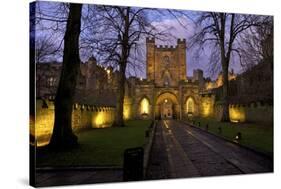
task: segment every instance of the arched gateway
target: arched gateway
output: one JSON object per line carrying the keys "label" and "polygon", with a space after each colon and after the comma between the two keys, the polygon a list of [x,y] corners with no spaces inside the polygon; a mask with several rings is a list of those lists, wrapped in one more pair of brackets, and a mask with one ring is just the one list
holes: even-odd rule
{"label": "arched gateway", "polygon": [[192,116],[195,116],[199,114],[199,105],[200,101],[199,94],[199,83],[203,83],[203,74],[200,70],[194,71],[194,76],[191,78],[187,78],[186,71],[187,73],[186,54],[186,41],[178,38],[176,46],[159,46],[155,44],[155,39],[146,39],[146,50],[147,54],[146,65],[146,79],[129,78],[131,82],[130,86],[135,86],[134,90],[128,90],[132,95],[132,99],[135,99],[132,111],[133,116],[138,119],[181,119]]}
{"label": "arched gateway", "polygon": [[155,108],[155,119],[175,119],[179,118],[179,111],[180,109],[178,100],[176,95],[171,92],[165,92],[156,97]]}

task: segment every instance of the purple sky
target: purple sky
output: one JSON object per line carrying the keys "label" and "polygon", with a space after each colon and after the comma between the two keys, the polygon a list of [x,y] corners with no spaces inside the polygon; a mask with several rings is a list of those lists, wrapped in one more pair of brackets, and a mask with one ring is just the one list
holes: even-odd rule
{"label": "purple sky", "polygon": [[[170,40],[166,42],[162,42],[156,41],[156,44],[161,45],[176,45],[176,38],[185,38],[188,47],[189,45],[190,38],[194,32],[195,28],[194,23],[188,18],[193,19],[196,12],[190,11],[185,11],[189,18],[182,16],[177,19],[174,17],[168,14],[161,17],[156,17],[151,14],[149,18],[152,24],[161,30],[161,29],[165,28],[169,28],[169,33],[175,37],[168,39]],[[193,69],[203,69],[205,78],[210,76],[208,71],[209,65],[208,67],[209,62],[208,62],[210,50],[207,46],[199,59],[195,59],[195,54],[193,49],[188,48],[186,53],[187,71],[187,76],[193,76]],[[39,25],[37,25],[37,32],[36,34],[38,37],[47,35],[52,37],[58,44],[62,41],[64,32],[65,24],[59,24],[48,21],[44,21]],[[41,10],[47,14],[53,14],[56,10],[58,4],[56,2],[48,3],[44,2],[40,2],[40,6]],[[241,72],[241,67],[238,62],[234,64],[230,64],[230,69],[233,69],[235,73]],[[145,67],[143,67],[143,72],[137,72],[137,76],[145,78]],[[54,32],[53,30],[47,30],[44,28],[50,28],[50,26],[59,28],[59,31]],[[145,38],[141,38],[143,39],[140,43],[145,49]],[[88,57],[81,57],[82,61],[86,61]],[[53,57],[53,59],[58,59],[58,61],[61,61],[61,58]],[[213,80],[216,77],[212,76]],[[145,62],[145,58],[143,61]],[[185,27],[181,26],[184,25]]]}

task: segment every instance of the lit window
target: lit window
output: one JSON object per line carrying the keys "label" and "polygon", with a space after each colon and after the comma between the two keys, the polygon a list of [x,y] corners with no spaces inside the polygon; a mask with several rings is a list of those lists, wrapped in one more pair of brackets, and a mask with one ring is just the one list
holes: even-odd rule
{"label": "lit window", "polygon": [[149,112],[149,102],[147,98],[143,98],[141,102],[141,114],[148,114]]}
{"label": "lit window", "polygon": [[49,87],[51,87],[55,86],[56,80],[55,78],[51,77],[49,79],[48,77],[47,83]]}
{"label": "lit window", "polygon": [[188,98],[187,103],[187,113],[191,113],[191,115],[194,111],[194,102],[192,98]]}

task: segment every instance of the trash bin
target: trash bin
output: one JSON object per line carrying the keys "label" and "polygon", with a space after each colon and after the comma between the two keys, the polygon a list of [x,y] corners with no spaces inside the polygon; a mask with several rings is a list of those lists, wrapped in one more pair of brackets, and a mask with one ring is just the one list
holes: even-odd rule
{"label": "trash bin", "polygon": [[123,180],[126,181],[134,181],[143,180],[143,167],[144,149],[141,147],[136,147],[138,148],[134,148],[126,149],[124,152],[123,173]]}

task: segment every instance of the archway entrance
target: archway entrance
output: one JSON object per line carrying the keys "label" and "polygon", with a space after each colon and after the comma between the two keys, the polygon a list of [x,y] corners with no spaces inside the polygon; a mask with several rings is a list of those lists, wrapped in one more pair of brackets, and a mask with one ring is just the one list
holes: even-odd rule
{"label": "archway entrance", "polygon": [[177,98],[174,94],[169,92],[166,92],[161,94],[156,98],[155,111],[155,119],[175,119],[179,118],[179,104]]}
{"label": "archway entrance", "polygon": [[161,119],[172,119],[174,117],[173,114],[173,104],[170,100],[166,99],[165,99],[161,106]]}

